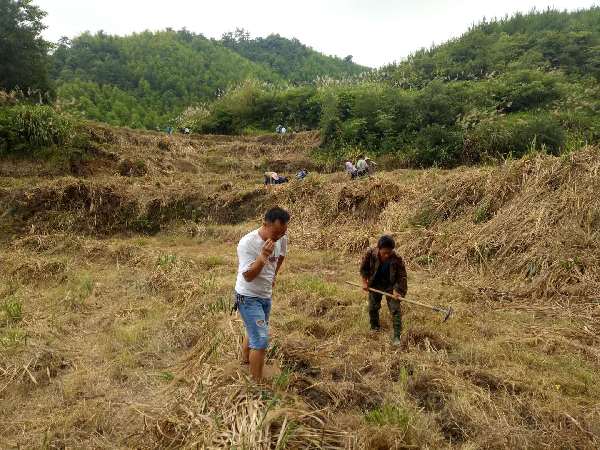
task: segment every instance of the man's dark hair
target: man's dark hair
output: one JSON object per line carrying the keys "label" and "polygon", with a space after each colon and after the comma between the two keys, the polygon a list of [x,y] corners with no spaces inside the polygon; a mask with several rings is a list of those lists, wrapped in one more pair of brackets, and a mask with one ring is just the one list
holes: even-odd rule
{"label": "man's dark hair", "polygon": [[391,249],[391,250],[395,249],[395,242],[393,238],[391,236],[387,235],[382,235],[378,241],[377,247],[380,249]]}
{"label": "man's dark hair", "polygon": [[264,218],[265,222],[270,223],[274,223],[279,221],[283,224],[287,224],[290,219],[289,213],[285,210],[279,207],[275,207],[268,210],[265,214]]}

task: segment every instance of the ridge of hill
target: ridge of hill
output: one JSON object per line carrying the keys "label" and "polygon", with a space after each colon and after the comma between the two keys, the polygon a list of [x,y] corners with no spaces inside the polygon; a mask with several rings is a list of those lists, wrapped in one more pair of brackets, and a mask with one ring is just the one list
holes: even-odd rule
{"label": "ridge of hill", "polygon": [[260,37],[251,39],[249,33],[239,29],[234,33],[226,33],[221,40],[224,45],[252,61],[270,68],[284,79],[293,83],[306,83],[325,77],[340,79],[358,75],[372,69],[353,63],[351,54],[343,59],[322,54],[303,44],[298,39],[288,39],[276,34],[272,34],[264,38]]}
{"label": "ridge of hill", "polygon": [[520,13],[502,19],[484,20],[459,37],[428,49],[422,49],[409,56],[405,61],[382,68],[376,78],[389,79],[404,87],[420,87],[437,78],[447,81],[483,80],[499,74],[528,69],[551,71],[559,69],[570,75],[600,79],[600,6],[571,12],[552,9],[542,11],[534,10],[526,14]]}
{"label": "ridge of hill", "polygon": [[372,156],[386,154],[403,161],[405,167],[452,167],[499,161],[511,156],[519,157],[531,151],[545,151],[555,155],[566,154],[587,144],[600,144],[600,8],[571,12],[548,10],[483,23],[474,27],[462,37],[431,49],[418,52],[402,63],[348,80],[329,81],[310,86],[280,88],[248,83],[184,117],[185,125],[200,133],[243,134],[274,130],[277,124],[284,123],[295,130],[320,129],[322,138],[321,153],[342,159],[367,152]]}
{"label": "ridge of hill", "polygon": [[85,33],[69,41],[63,41],[54,53],[52,76],[57,86],[58,99],[65,109],[89,119],[101,121],[111,124],[154,129],[170,123],[186,107],[215,99],[226,90],[248,79],[284,85],[288,82],[312,82],[316,77],[349,75],[364,69],[351,62],[323,55],[303,45],[298,41],[272,36],[263,40],[221,41],[206,38],[183,29],[178,31],[143,32],[125,36],[113,36],[100,32],[94,35]]}

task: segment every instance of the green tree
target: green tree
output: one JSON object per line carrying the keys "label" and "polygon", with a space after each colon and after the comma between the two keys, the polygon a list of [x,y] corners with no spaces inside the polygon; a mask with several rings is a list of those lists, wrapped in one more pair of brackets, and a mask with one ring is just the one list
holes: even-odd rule
{"label": "green tree", "polygon": [[45,27],[41,21],[47,14],[36,6],[32,5],[31,0],[0,0],[0,89],[11,90],[18,88],[25,92],[37,91],[40,95],[49,91],[50,87],[48,75],[49,61],[48,53],[52,45],[41,37],[41,32]]}

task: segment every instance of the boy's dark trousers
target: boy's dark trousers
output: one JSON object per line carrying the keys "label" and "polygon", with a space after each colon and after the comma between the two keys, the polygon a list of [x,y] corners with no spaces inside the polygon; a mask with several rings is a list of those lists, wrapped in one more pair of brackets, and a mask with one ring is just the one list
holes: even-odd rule
{"label": "boy's dark trousers", "polygon": [[[400,301],[386,296],[387,303],[390,314],[392,316],[392,320],[394,333],[394,338],[400,338],[402,329],[402,322]],[[382,295],[374,292],[369,292],[369,306],[368,306],[371,329],[376,330],[380,329],[379,312],[381,305]],[[381,289],[377,288],[379,290],[386,292],[392,293],[392,288]]]}

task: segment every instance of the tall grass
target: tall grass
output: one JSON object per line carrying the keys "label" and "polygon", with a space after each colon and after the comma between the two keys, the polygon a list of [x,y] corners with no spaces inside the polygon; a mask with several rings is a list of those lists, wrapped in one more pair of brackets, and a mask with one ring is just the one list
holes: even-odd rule
{"label": "tall grass", "polygon": [[55,146],[64,146],[71,142],[75,134],[73,121],[59,113],[49,106],[43,105],[33,105],[23,104],[5,108],[0,108],[0,153],[29,153],[33,150]]}

